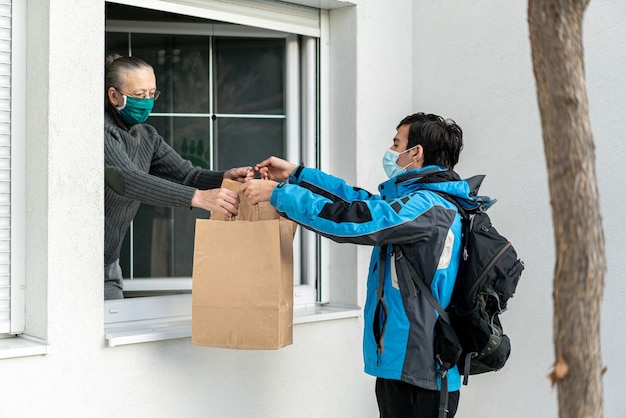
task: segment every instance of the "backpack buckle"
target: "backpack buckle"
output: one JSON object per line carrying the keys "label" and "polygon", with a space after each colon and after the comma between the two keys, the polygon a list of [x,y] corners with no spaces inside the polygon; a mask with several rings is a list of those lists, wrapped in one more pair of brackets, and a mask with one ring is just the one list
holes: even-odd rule
{"label": "backpack buckle", "polygon": [[403,258],[404,257],[403,252],[399,246],[397,245],[395,245],[391,254],[397,260],[399,260]]}
{"label": "backpack buckle", "polygon": [[439,354],[438,354],[435,356],[437,364],[439,365],[439,369],[438,373],[439,375],[442,379],[446,377],[448,369],[444,367],[444,363]]}

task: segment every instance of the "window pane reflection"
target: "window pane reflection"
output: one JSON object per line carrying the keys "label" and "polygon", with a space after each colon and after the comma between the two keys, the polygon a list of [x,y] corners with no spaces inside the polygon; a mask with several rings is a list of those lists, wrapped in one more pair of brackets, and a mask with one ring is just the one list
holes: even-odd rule
{"label": "window pane reflection", "polygon": [[284,40],[278,39],[273,40],[237,38],[229,39],[220,38],[215,40],[216,68],[215,75],[216,97],[216,112],[223,114],[284,114]]}
{"label": "window pane reflection", "polygon": [[132,50],[134,55],[144,60],[154,67],[158,88],[162,93],[156,102],[153,112],[158,113],[209,113],[209,46],[210,38],[205,36],[172,36],[152,34],[132,34]]}
{"label": "window pane reflection", "polygon": [[206,117],[159,117],[151,116],[147,122],[155,128],[168,144],[174,148],[183,158],[191,161],[193,165],[208,169],[211,167],[210,152],[210,141],[209,134],[210,118]]}
{"label": "window pane reflection", "polygon": [[285,154],[284,139],[284,119],[255,119],[233,118],[218,118],[215,128],[215,136],[217,140],[217,169],[225,169],[256,164],[272,155],[284,158]]}

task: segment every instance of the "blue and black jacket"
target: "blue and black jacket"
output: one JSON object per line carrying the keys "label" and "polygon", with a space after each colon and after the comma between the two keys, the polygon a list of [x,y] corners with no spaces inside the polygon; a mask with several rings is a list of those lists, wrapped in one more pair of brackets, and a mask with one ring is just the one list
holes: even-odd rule
{"label": "blue and black jacket", "polygon": [[[442,192],[453,197],[463,206],[471,209],[491,202],[490,198],[477,194],[484,175],[463,180],[454,172],[438,166],[429,166],[412,170],[379,185],[379,195],[374,195],[362,189],[348,185],[342,180],[315,169],[300,167],[289,177],[289,181],[274,189],[270,201],[280,214],[321,235],[340,243],[349,243],[374,246],[370,262],[364,318],[363,350],[366,373],[378,377],[399,380],[430,390],[441,389],[433,350],[434,326],[438,313],[409,278],[404,278],[394,259],[393,244],[401,245],[405,256],[431,290],[436,300],[445,309],[450,301],[459,265],[461,241],[461,218],[455,205],[434,191]],[[461,383],[458,371],[455,367],[448,372],[449,391],[459,390]],[[379,275],[380,265],[384,265],[384,275]]]}

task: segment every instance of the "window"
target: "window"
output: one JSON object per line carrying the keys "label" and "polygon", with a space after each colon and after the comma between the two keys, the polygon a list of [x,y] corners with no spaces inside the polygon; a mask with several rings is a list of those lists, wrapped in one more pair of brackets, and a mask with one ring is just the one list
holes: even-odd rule
{"label": "window", "polygon": [[[208,169],[225,170],[229,168],[253,164],[271,155],[287,158],[288,148],[295,147],[287,142],[286,89],[296,91],[295,86],[285,86],[286,59],[294,61],[297,57],[286,57],[288,43],[297,43],[296,37],[248,37],[245,30],[239,30],[242,36],[232,36],[232,29],[227,36],[220,36],[220,25],[211,25],[211,35],[204,35],[205,30],[197,29],[198,35],[179,35],[162,23],[153,23],[152,29],[161,33],[109,32],[106,37],[107,53],[133,54],[149,62],[155,70],[158,86],[162,93],[155,106],[149,122],[177,152],[197,166]],[[196,218],[209,218],[210,213],[200,209],[157,207],[142,205],[125,240],[121,260],[122,269],[129,279],[190,277],[192,272],[193,238]]]}
{"label": "window", "polygon": [[[211,169],[222,169],[254,163],[272,155],[303,162],[308,166],[319,166],[322,160],[320,126],[324,121],[320,112],[320,54],[324,50],[319,41],[322,13],[317,9],[299,6],[292,20],[298,21],[297,13],[305,15],[307,24],[291,25],[270,17],[261,22],[230,10],[225,21],[209,20],[204,8],[194,8],[193,17],[170,13],[179,10],[181,6],[165,12],[107,3],[106,53],[132,54],[146,60],[154,67],[161,95],[148,122],[182,155],[196,164]],[[127,296],[148,296],[105,302],[105,322],[109,328],[123,329],[128,320],[152,321],[156,318],[169,318],[184,328],[191,309],[188,296],[190,291],[195,218],[208,218],[209,213],[199,210],[160,208],[142,206],[125,240],[122,266]],[[320,266],[326,246],[322,239],[300,228],[294,240],[295,303],[326,302],[328,296]],[[264,6],[281,7],[277,2],[261,2]],[[202,4],[208,9],[214,4],[207,1]],[[162,297],[163,292],[180,294]],[[229,2],[230,7],[237,8],[237,2]],[[314,30],[309,25],[313,19],[316,23]]]}

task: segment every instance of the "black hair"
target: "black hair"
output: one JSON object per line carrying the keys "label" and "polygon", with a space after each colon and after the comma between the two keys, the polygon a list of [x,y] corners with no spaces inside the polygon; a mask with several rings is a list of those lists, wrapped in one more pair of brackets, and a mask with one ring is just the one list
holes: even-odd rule
{"label": "black hair", "polygon": [[441,116],[433,114],[427,114],[422,112],[418,112],[407,116],[401,120],[399,124],[397,125],[396,130],[402,126],[407,124],[411,124],[419,122],[438,121],[442,121],[444,120]]}
{"label": "black hair", "polygon": [[422,145],[424,156],[423,166],[432,165],[439,165],[451,170],[458,162],[459,156],[463,146],[463,136],[462,129],[452,120],[438,117],[433,120],[423,121],[415,121],[411,124],[409,129],[407,149],[413,148],[417,145]]}

